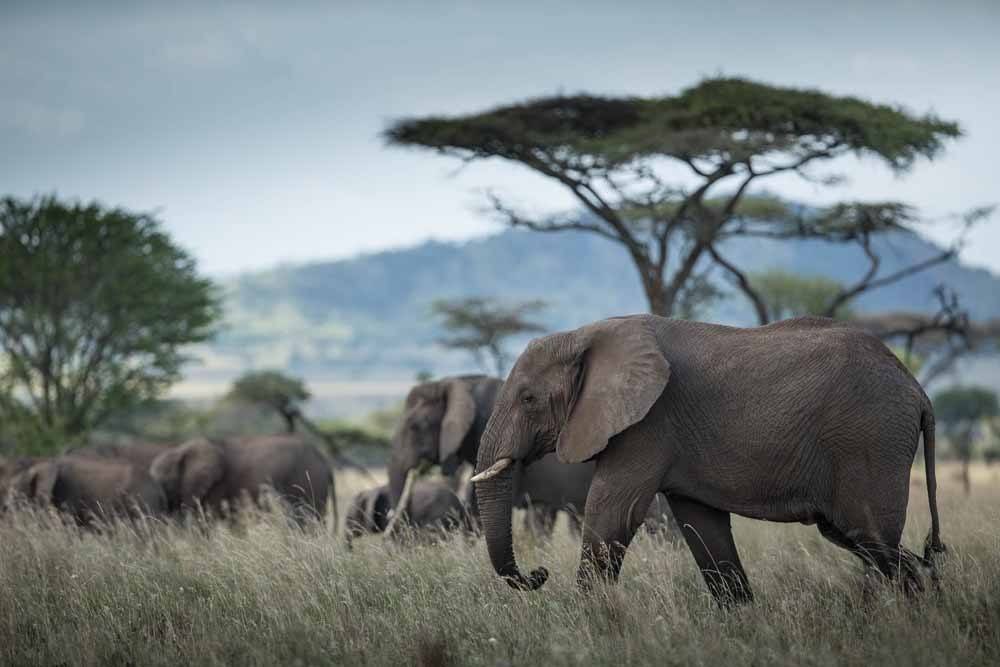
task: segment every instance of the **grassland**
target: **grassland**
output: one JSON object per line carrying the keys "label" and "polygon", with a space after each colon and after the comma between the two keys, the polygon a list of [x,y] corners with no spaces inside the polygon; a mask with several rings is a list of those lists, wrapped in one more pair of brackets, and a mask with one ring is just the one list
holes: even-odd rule
{"label": "grassland", "polygon": [[[712,604],[685,548],[641,536],[630,549],[620,584],[582,595],[573,585],[578,547],[561,525],[553,542],[538,543],[524,533],[515,536],[525,566],[547,565],[554,574],[542,591],[516,594],[493,575],[481,543],[456,537],[437,544],[401,546],[374,539],[359,542],[350,552],[327,526],[305,534],[288,527],[279,515],[264,515],[235,530],[222,526],[200,529],[152,527],[152,536],[124,528],[111,535],[79,534],[43,516],[9,516],[0,521],[0,664],[274,665],[345,664],[396,665],[729,664],[862,665],[907,664],[1000,665],[1000,485],[996,472],[978,469],[972,497],[963,497],[951,471],[944,471],[941,497],[944,537],[951,550],[942,566],[942,592],[912,603],[888,588],[864,597],[859,562],[821,539],[813,528],[738,520],[734,530],[758,599],[753,606],[726,612]],[[928,523],[923,479],[915,472],[905,541],[914,548],[922,543]],[[339,492],[343,502],[361,482],[342,475]]]}

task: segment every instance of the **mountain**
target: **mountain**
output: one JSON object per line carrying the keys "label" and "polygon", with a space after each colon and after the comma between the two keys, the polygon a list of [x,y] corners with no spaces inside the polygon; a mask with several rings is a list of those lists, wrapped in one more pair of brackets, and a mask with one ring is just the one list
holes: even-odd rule
{"label": "mountain", "polygon": [[[550,305],[540,319],[552,330],[571,328],[598,318],[646,310],[636,273],[621,246],[584,233],[548,235],[511,230],[464,243],[427,242],[420,245],[343,260],[288,266],[243,275],[227,284],[228,310],[226,327],[215,342],[196,351],[202,363],[190,368],[189,381],[222,382],[248,368],[275,367],[312,379],[333,378],[345,382],[410,379],[421,368],[440,374],[469,370],[475,366],[466,354],[447,351],[434,343],[441,333],[428,310],[434,299],[476,295],[495,296],[509,300],[543,299]],[[854,304],[856,311],[899,310],[934,310],[933,287],[942,282],[957,290],[974,318],[1000,317],[1000,278],[985,270],[970,268],[953,261],[865,295]],[[864,256],[855,247],[818,242],[782,242],[739,238],[723,249],[736,263],[753,271],[776,267],[801,274],[821,274],[846,283],[857,279],[867,267]],[[940,251],[936,246],[919,237],[899,234],[878,240],[885,273]],[[752,323],[751,311],[742,296],[732,293],[704,319],[728,323]]]}

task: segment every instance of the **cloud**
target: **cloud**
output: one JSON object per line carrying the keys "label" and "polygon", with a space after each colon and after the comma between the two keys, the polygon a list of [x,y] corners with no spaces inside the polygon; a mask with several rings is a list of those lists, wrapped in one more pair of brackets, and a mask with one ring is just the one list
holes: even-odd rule
{"label": "cloud", "polygon": [[85,118],[83,112],[76,109],[52,107],[23,100],[16,100],[0,114],[0,125],[33,135],[52,135],[64,137],[79,133],[84,128]]}
{"label": "cloud", "polygon": [[168,64],[185,68],[208,70],[228,69],[240,63],[244,54],[242,46],[225,35],[215,34],[205,34],[195,38],[168,44],[163,49],[163,56]]}

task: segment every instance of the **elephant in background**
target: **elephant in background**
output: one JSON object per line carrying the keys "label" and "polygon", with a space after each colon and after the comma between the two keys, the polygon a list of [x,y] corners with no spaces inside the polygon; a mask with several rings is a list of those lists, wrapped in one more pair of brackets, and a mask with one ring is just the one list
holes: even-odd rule
{"label": "elephant in background", "polygon": [[[657,492],[664,493],[710,591],[721,604],[751,601],[752,593],[732,536],[730,514],[773,521],[815,524],[824,538],[852,552],[889,579],[902,578],[909,592],[922,588],[920,566],[933,567],[933,555],[943,551],[936,500],[933,406],[917,381],[883,342],[855,328],[823,318],[798,318],[756,328],[739,328],[641,315],[606,320],[532,341],[514,365],[484,433],[475,476],[488,552],[495,571],[517,589],[534,589],[543,585],[549,573],[542,567],[525,576],[517,566],[512,544],[511,493],[516,469],[554,451],[567,464],[594,460],[596,468],[586,504],[585,527],[578,582],[588,588],[595,578],[616,581],[629,543],[642,520],[636,508],[646,508]],[[909,493],[910,470],[922,434],[931,525],[922,559],[900,546]]]}
{"label": "elephant in background", "polygon": [[[399,521],[424,532],[428,529],[436,531],[453,530],[471,530],[471,525],[464,505],[451,489],[443,483],[425,480],[415,480],[408,497],[408,502]],[[346,514],[345,535],[349,545],[352,540],[367,534],[383,533],[390,527],[392,508],[388,486],[384,485],[357,493]]]}
{"label": "elephant in background", "polygon": [[89,526],[98,521],[108,521],[115,518],[138,518],[144,515],[158,515],[166,510],[166,500],[162,488],[144,471],[123,462],[80,457],[65,456],[36,462],[12,477],[6,501],[8,506],[20,497],[39,507],[51,506],[70,516],[81,526]]}
{"label": "elephant in background", "polygon": [[[415,385],[406,398],[403,416],[394,435],[388,471],[391,508],[398,504],[408,473],[423,463],[440,464],[445,474],[453,473],[462,463],[476,464],[481,438],[503,384],[499,379],[483,375],[451,376]],[[529,509],[525,522],[534,533],[550,534],[559,510],[568,512],[571,529],[579,529],[579,514],[583,511],[595,466],[591,461],[569,465],[559,462],[554,454],[518,468],[513,480],[511,491],[515,506]],[[469,484],[462,497],[474,520],[479,515],[474,485]]]}
{"label": "elephant in background", "polygon": [[295,435],[276,435],[216,441],[198,438],[166,450],[153,459],[149,474],[163,487],[171,511],[191,510],[200,506],[210,513],[221,514],[236,508],[245,495],[256,504],[260,502],[262,489],[268,487],[290,505],[295,518],[301,523],[308,517],[321,518],[325,515],[327,501],[333,492],[333,479],[331,467],[325,455],[314,446]]}

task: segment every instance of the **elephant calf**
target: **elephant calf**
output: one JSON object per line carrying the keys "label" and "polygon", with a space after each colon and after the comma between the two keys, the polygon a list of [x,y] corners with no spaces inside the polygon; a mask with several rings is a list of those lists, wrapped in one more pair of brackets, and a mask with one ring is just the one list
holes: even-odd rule
{"label": "elephant calf", "polygon": [[323,518],[333,483],[332,471],[326,456],[313,446],[294,435],[277,435],[220,441],[198,438],[165,451],[155,458],[150,467],[151,476],[163,486],[170,509],[174,511],[201,507],[212,513],[224,512],[226,507],[234,508],[244,495],[259,503],[262,489],[268,487],[291,505],[295,517],[301,521],[307,517]]}
{"label": "elephant calf", "polygon": [[115,518],[136,518],[144,514],[158,514],[166,509],[166,500],[161,487],[146,473],[122,462],[67,456],[38,462],[11,478],[6,505],[19,496],[38,506],[52,506],[69,515],[81,526],[92,525],[96,520],[105,521]]}
{"label": "elephant calf", "polygon": [[[459,498],[445,484],[417,479],[413,484],[408,503],[401,520],[413,527],[422,530],[469,530],[470,526],[466,510]],[[389,487],[385,485],[360,492],[354,498],[346,516],[345,535],[348,541],[364,535],[384,532],[388,528],[392,509]]]}

